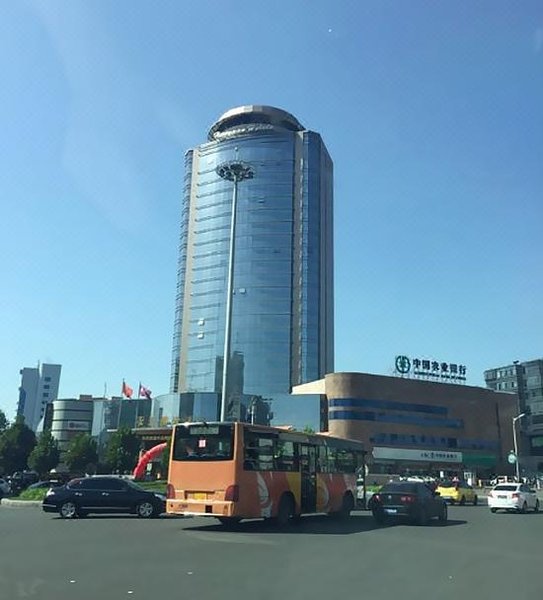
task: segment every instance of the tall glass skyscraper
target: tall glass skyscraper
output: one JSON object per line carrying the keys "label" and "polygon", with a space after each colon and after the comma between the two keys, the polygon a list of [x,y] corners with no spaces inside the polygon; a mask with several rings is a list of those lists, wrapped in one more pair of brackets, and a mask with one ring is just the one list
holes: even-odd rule
{"label": "tall glass skyscraper", "polygon": [[242,161],[251,167],[255,177],[238,183],[237,220],[235,238],[230,357],[228,365],[227,419],[319,426],[319,397],[293,397],[288,394],[292,386],[321,378],[333,369],[333,164],[320,135],[306,129],[289,113],[274,107],[251,105],[228,110],[210,129],[207,142],[186,153],[170,392],[193,395],[195,406],[204,399],[218,413],[222,382],[229,247],[233,183],[221,178],[217,172],[218,166],[233,160]]}

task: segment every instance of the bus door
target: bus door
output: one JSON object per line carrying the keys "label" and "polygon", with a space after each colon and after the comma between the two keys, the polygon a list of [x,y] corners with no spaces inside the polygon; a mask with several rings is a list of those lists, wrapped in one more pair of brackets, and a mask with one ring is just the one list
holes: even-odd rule
{"label": "bus door", "polygon": [[316,473],[317,457],[317,447],[305,444],[300,444],[300,454],[299,458],[300,462],[301,482],[301,512],[310,513],[316,511],[317,489]]}

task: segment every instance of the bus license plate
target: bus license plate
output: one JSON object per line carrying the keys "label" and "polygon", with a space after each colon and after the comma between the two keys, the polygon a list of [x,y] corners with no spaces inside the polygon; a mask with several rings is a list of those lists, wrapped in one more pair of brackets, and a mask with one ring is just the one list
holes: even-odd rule
{"label": "bus license plate", "polygon": [[207,494],[205,493],[194,493],[194,499],[199,501],[203,501],[207,500]]}

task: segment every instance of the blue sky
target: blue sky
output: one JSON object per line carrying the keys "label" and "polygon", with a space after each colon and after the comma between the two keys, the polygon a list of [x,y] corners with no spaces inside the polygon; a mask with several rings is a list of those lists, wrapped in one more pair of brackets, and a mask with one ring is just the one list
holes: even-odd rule
{"label": "blue sky", "polygon": [[14,417],[20,368],[42,362],[62,363],[61,398],[84,394],[119,393],[123,377],[135,387],[139,379],[156,393],[168,392],[184,150],[204,141],[208,127],[224,111],[239,104],[274,104],[291,112],[308,128],[321,132],[335,163],[335,242],[336,370],[391,374],[396,353],[466,364],[469,384],[482,385],[484,368],[543,356],[543,4],[533,1],[432,2],[287,0],[270,3],[237,0],[177,2],[47,0],[4,3],[0,25],[0,214],[3,224],[0,253],[3,288],[0,303],[0,407]]}

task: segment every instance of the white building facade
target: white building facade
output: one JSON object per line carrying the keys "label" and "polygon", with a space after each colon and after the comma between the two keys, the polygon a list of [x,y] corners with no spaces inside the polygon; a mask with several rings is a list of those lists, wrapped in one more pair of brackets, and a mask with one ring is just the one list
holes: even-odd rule
{"label": "white building facade", "polygon": [[19,396],[17,410],[17,416],[23,416],[26,425],[34,431],[36,431],[41,420],[44,416],[47,405],[57,399],[61,372],[61,365],[45,363],[34,368],[24,368],[20,370],[21,378],[21,384],[19,388]]}

